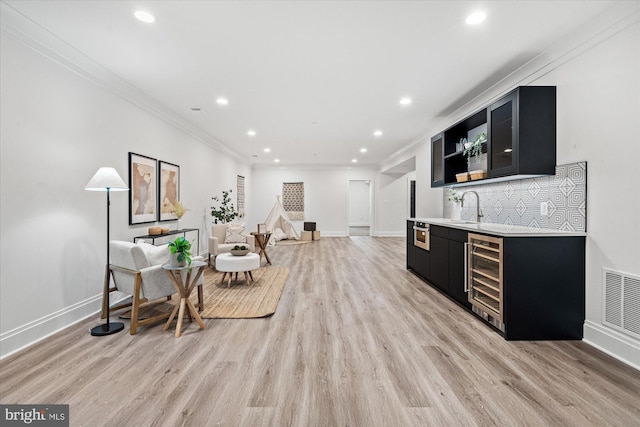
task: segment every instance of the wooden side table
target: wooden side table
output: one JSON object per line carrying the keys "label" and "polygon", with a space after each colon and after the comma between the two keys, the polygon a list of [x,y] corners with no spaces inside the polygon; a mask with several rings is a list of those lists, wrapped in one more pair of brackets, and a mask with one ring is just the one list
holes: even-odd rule
{"label": "wooden side table", "polygon": [[[178,315],[175,337],[180,337],[182,325],[186,307],[189,319],[193,316],[201,329],[205,329],[205,325],[197,310],[189,298],[191,293],[204,271],[203,267],[207,265],[204,261],[193,261],[190,266],[180,267],[174,267],[168,264],[162,265],[162,267],[167,273],[180,296],[180,303],[176,305],[163,329],[166,330],[169,328],[174,318]],[[203,303],[202,288],[199,287],[198,291],[199,309],[203,310]],[[186,271],[186,276],[183,275]]]}
{"label": "wooden side table", "polygon": [[272,264],[266,251],[266,248],[272,233],[270,232],[261,233],[259,232],[251,232],[250,234],[254,236],[257,244],[260,250],[259,253],[260,259],[261,261],[263,254],[268,265]]}

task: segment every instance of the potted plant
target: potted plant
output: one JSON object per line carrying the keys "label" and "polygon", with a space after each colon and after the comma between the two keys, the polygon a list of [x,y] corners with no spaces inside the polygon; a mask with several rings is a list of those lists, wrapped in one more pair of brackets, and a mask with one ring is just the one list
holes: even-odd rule
{"label": "potted plant", "polygon": [[482,144],[487,141],[487,133],[482,133],[476,136],[474,142],[466,142],[464,145],[463,155],[467,158],[467,162],[469,169],[471,166],[471,158],[473,157],[476,162],[480,162],[482,153]]}
{"label": "potted plant", "polygon": [[461,220],[461,198],[455,189],[451,187],[448,188],[449,195],[448,200],[453,203],[452,206],[452,211],[451,220]]}
{"label": "potted plant", "polygon": [[222,192],[222,201],[219,200],[218,196],[211,198],[216,202],[220,202],[220,207],[212,206],[211,209],[211,214],[214,218],[214,223],[218,224],[218,221],[223,224],[231,221],[238,216],[238,214],[229,196],[232,191],[230,188],[230,190]]}
{"label": "potted plant", "polygon": [[242,256],[246,255],[249,251],[249,248],[245,245],[235,245],[230,251],[232,255],[237,256]]}
{"label": "potted plant", "polygon": [[174,267],[183,267],[187,265],[191,265],[191,252],[190,254],[191,243],[183,237],[178,237],[175,241],[167,243],[170,249],[170,265]]}

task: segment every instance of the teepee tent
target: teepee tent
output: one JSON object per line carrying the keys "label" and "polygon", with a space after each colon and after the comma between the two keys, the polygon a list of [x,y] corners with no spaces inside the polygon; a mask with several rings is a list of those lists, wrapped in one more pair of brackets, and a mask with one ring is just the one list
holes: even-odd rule
{"label": "teepee tent", "polygon": [[293,224],[286,212],[280,200],[280,196],[276,196],[276,202],[274,205],[265,222],[267,230],[271,231],[272,235],[269,244],[274,244],[276,240],[281,240],[277,234],[283,234],[281,233],[276,233],[276,229],[279,229],[287,236],[282,238],[298,240],[300,236],[295,229]]}

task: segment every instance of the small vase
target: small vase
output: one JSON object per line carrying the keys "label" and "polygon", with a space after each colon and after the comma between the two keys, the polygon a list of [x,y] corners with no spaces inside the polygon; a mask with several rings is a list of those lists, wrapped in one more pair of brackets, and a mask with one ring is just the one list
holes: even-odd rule
{"label": "small vase", "polygon": [[460,203],[455,202],[452,204],[451,219],[454,220],[461,220],[461,213],[462,209]]}
{"label": "small vase", "polygon": [[180,219],[177,219],[176,224],[176,230],[181,230],[180,225]]}
{"label": "small vase", "polygon": [[170,257],[169,262],[172,267],[185,267],[187,264],[186,258],[181,261],[178,260],[180,253],[170,253]]}

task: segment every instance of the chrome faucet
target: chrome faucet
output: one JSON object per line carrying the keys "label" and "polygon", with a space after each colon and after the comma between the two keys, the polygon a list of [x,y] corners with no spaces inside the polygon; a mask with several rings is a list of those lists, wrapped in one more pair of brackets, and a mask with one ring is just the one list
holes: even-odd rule
{"label": "chrome faucet", "polygon": [[461,199],[461,208],[465,207],[464,206],[464,196],[469,193],[473,193],[476,197],[477,201],[477,222],[480,222],[483,215],[482,211],[480,207],[480,199],[478,193],[474,191],[466,191],[462,194]]}

